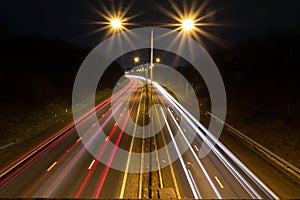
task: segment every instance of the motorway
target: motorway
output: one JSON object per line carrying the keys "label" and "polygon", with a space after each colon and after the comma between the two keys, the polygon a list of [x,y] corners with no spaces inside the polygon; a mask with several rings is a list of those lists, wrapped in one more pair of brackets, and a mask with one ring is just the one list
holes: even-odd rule
{"label": "motorway", "polygon": [[[0,198],[138,198],[193,198],[197,199],[204,198],[278,198],[275,194],[238,159],[221,143],[195,118],[172,97],[162,86],[154,82],[145,86],[143,79],[129,75],[125,85],[110,97],[94,108],[97,114],[97,121],[93,121],[90,112],[85,113],[81,118],[63,128],[0,171]],[[204,143],[212,150],[204,159],[199,157],[200,146]],[[154,135],[148,135],[155,126],[162,127],[160,131]],[[75,125],[84,131],[83,135],[78,134]],[[152,109],[150,114],[149,108],[154,104],[159,105]],[[120,149],[127,152],[126,157],[122,155]],[[151,119],[159,119],[154,123],[150,123]],[[137,124],[143,128],[138,132]],[[101,131],[105,132],[105,137],[101,136]],[[93,153],[89,152],[86,147],[93,150]],[[117,165],[124,170],[116,169]],[[134,124],[128,122],[134,120]]]}

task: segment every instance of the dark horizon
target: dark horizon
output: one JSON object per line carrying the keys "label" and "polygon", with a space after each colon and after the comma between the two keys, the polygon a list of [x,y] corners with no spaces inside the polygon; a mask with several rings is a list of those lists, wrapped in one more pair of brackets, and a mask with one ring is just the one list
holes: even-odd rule
{"label": "dark horizon", "polygon": [[[1,32],[6,32],[10,34],[22,35],[27,34],[40,35],[47,38],[59,38],[80,46],[92,48],[103,40],[104,31],[89,35],[93,31],[102,25],[88,24],[93,21],[107,21],[94,11],[95,9],[102,10],[101,4],[96,1],[72,1],[72,4],[65,1],[56,1],[42,2],[34,0],[28,1],[6,1],[2,3],[0,10],[0,28]],[[300,19],[298,12],[300,2],[295,0],[289,1],[276,0],[270,1],[249,0],[241,2],[233,0],[228,1],[210,0],[201,14],[204,15],[210,12],[216,12],[209,20],[209,22],[216,22],[224,25],[219,27],[205,27],[209,32],[213,33],[226,41],[231,45],[238,41],[243,40],[259,38],[266,34],[279,34],[299,29]],[[163,14],[159,9],[157,4],[160,3],[162,7],[174,12],[171,7],[168,1],[159,2],[153,1],[129,1],[119,2],[114,5],[116,7],[123,5],[123,11],[128,5],[132,5],[128,12],[128,17],[138,15],[129,21],[132,23],[155,22],[169,22],[176,23],[171,18]],[[109,10],[112,7],[113,1],[108,0],[102,1]],[[182,1],[174,1],[178,6],[182,6]],[[198,2],[198,7],[202,4]],[[193,1],[186,1],[189,3]]]}

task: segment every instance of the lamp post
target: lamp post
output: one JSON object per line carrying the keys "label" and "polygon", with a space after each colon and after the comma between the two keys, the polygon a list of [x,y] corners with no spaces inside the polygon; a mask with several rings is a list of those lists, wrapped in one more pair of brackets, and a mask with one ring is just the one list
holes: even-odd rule
{"label": "lamp post", "polygon": [[[153,89],[152,85],[153,71],[152,72],[153,66],[153,47],[154,43],[153,38],[153,29],[151,29],[150,38],[150,88],[151,86],[150,91],[150,105],[151,107],[152,99],[152,87]],[[150,109],[149,107],[148,110]],[[148,95],[147,96],[148,98]]]}
{"label": "lamp post", "polygon": [[[152,91],[153,87],[152,83],[153,79],[153,71],[154,63],[153,65],[154,58],[153,60],[154,42],[154,36],[153,29],[152,27],[150,34],[150,63],[147,63],[147,66],[145,71],[146,73],[146,81],[145,79],[146,85],[146,102],[147,112],[145,113],[147,118],[149,117],[149,111],[148,113],[149,107],[149,97],[150,95],[150,106],[152,102]],[[188,19],[184,19],[180,20],[181,24],[180,24],[182,31],[187,32],[188,32],[192,31],[195,27],[195,23],[193,19],[191,18],[186,18]],[[122,30],[124,27],[121,19],[116,18],[112,18],[110,22],[110,25],[112,29],[118,31],[118,30]],[[149,95],[148,81],[149,76],[148,73],[149,68],[150,70],[150,93]],[[134,61],[135,63],[139,63],[140,61],[139,57],[134,57]],[[157,62],[155,63],[160,63],[161,61],[159,57],[157,57],[155,61]],[[125,68],[125,72],[126,74],[126,70]]]}
{"label": "lamp post", "polygon": [[[146,93],[145,106],[146,108],[144,112],[144,124],[147,120],[151,121],[150,117],[154,115],[149,115],[150,106],[151,106],[153,102],[152,102],[153,83],[152,85],[153,78],[153,74],[154,60],[153,56],[154,46],[154,32],[153,28],[151,28],[150,35],[150,61],[151,62],[147,63],[146,70],[146,81],[145,79],[146,85],[145,84]],[[181,21],[181,28],[184,32],[188,32],[192,31],[193,28],[194,30],[195,25],[194,21],[190,18]],[[111,27],[115,30],[122,30],[123,26],[121,20],[115,19],[111,21]],[[153,197],[152,196],[152,172],[150,169],[149,176],[149,198]],[[150,68],[150,94],[149,92],[148,75],[148,71]],[[152,151],[152,137],[149,137],[150,151],[151,153]],[[139,57],[134,57],[134,59],[133,59],[135,63],[139,63],[140,61]],[[152,169],[152,154],[150,154],[150,164],[149,168]],[[155,60],[156,63],[160,63],[162,61],[161,60],[158,56]],[[153,123],[148,127],[150,128],[149,133],[150,135],[151,133]]]}

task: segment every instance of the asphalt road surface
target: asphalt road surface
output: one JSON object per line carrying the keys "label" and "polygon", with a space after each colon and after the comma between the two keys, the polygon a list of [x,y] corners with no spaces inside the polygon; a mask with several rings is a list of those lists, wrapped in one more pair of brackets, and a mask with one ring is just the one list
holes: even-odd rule
{"label": "asphalt road surface", "polygon": [[[85,113],[82,117],[51,136],[46,140],[0,171],[0,198],[156,198],[162,197],[189,198],[278,198],[275,194],[239,160],[206,129],[161,86],[156,83],[145,85],[142,78],[128,76],[127,83],[110,98],[95,107],[97,118],[96,122],[90,112]],[[210,153],[202,159],[199,155],[203,143],[208,145]],[[80,128],[82,134],[78,134],[75,124]],[[151,135],[154,128],[158,128],[158,132]],[[159,105],[150,109],[153,104]]]}

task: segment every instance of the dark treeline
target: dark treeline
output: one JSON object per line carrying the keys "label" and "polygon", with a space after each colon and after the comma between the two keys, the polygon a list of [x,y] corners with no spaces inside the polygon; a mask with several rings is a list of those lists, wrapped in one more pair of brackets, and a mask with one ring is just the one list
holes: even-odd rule
{"label": "dark treeline", "polygon": [[300,43],[300,29],[296,29],[287,32],[279,33],[270,32],[260,37],[239,42],[234,46],[227,50],[218,52],[213,56],[215,61],[219,67],[223,77],[227,91],[229,103],[239,100],[241,96],[246,97],[252,104],[257,105],[257,109],[261,116],[265,113],[273,115],[278,114],[285,117],[288,122],[292,119],[299,120],[300,92],[300,81],[299,77],[300,57],[300,51],[299,47]]}
{"label": "dark treeline", "polygon": [[[283,107],[289,112],[294,109],[298,101],[299,87],[299,81],[297,72],[300,65],[300,51],[298,47],[300,46],[299,30],[292,31],[280,34],[267,34],[261,37],[238,42],[232,47],[210,53],[220,70],[224,80],[229,102],[237,95],[247,95],[254,100],[258,100],[266,105],[274,103],[274,102]],[[0,85],[1,99],[0,101],[13,104],[30,104],[34,105],[41,104],[57,97],[62,97],[69,103],[71,102],[72,88],[76,74],[81,64],[91,49],[81,48],[77,47],[59,39],[49,39],[38,36],[29,35],[17,36],[6,35],[0,37],[0,56],[1,60],[0,77]],[[203,82],[193,67],[183,66],[178,66],[177,69],[185,75],[188,80],[192,83],[199,97],[208,95]],[[102,78],[100,86],[109,87],[113,87],[116,82],[124,72],[123,68],[113,62]]]}
{"label": "dark treeline", "polygon": [[239,73],[244,75],[246,81],[250,80],[263,81],[295,81],[297,78],[297,73],[300,62],[300,52],[299,48],[300,42],[300,30],[296,30],[280,34],[267,34],[259,38],[251,39],[245,41],[241,41],[228,50],[217,52],[214,56],[218,66],[221,66],[221,70],[228,76],[231,76],[230,80]]}
{"label": "dark treeline", "polygon": [[[251,84],[263,82],[267,82],[272,83],[276,82],[282,84],[288,83],[296,86],[295,84],[299,79],[297,74],[300,64],[300,28],[297,30],[280,34],[267,34],[259,38],[255,38],[247,40],[239,41],[234,45],[226,49],[216,50],[209,53],[219,69],[225,82],[229,84],[238,82],[246,84]],[[184,72],[185,71],[187,72],[191,70],[190,78],[196,83],[198,80],[194,80],[197,76],[194,75],[195,71],[189,65],[189,69],[181,67],[177,67]]]}
{"label": "dark treeline", "polygon": [[[81,64],[91,49],[77,47],[59,39],[49,39],[34,35],[11,36],[7,35],[0,39],[0,57],[1,61],[0,66],[0,82],[1,102],[17,105],[31,105],[36,106],[47,102],[59,97],[64,99],[68,105],[71,103],[72,91],[73,84],[78,70]],[[103,80],[102,86],[111,87],[109,80]]]}
{"label": "dark treeline", "polygon": [[[217,50],[213,52],[209,52],[219,69],[224,80],[229,106],[236,101],[247,99],[248,102],[252,102],[252,104],[257,105],[257,109],[270,114],[278,112],[282,112],[288,121],[292,118],[299,118],[300,96],[300,81],[299,77],[300,57],[300,30],[294,30],[280,34],[270,32],[260,37],[239,41],[234,45],[227,49]],[[199,97],[208,96],[208,92],[203,81],[192,66],[180,67],[177,69],[182,72],[193,85],[196,93]]]}
{"label": "dark treeline", "polygon": [[1,101],[8,102],[15,104],[29,104],[36,105],[59,96],[66,99],[70,98],[72,85],[76,72],[84,58],[88,52],[88,49],[77,48],[64,41],[57,39],[47,39],[39,36],[27,35],[22,36],[13,36],[7,37],[1,40],[0,48],[1,66]]}

